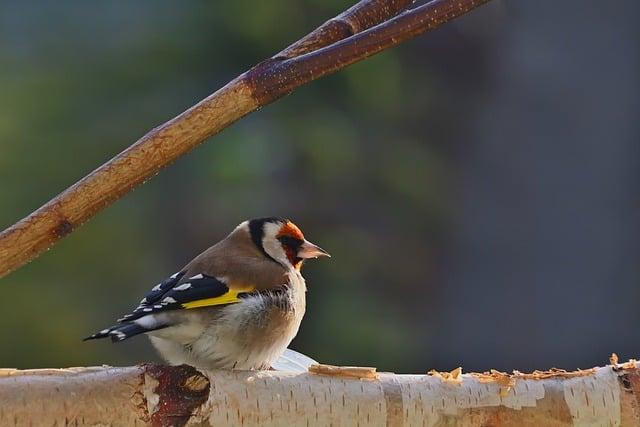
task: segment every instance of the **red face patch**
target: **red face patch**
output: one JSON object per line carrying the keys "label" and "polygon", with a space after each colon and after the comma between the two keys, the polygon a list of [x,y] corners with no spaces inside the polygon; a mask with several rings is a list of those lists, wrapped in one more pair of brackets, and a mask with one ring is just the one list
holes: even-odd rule
{"label": "red face patch", "polygon": [[283,224],[276,237],[280,240],[287,257],[291,263],[295,268],[300,269],[302,263],[301,259],[297,257],[297,250],[304,240],[304,236],[300,229],[296,225],[289,221],[288,221],[284,224]]}
{"label": "red face patch", "polygon": [[283,224],[276,237],[278,238],[286,236],[301,240],[304,240],[304,236],[300,229],[293,223],[288,221],[284,224]]}

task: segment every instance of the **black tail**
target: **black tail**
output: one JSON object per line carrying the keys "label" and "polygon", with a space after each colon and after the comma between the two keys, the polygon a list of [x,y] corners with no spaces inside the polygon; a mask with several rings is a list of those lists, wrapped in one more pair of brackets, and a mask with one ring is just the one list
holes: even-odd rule
{"label": "black tail", "polygon": [[160,326],[149,329],[132,322],[127,322],[125,323],[119,324],[103,330],[88,337],[83,339],[84,341],[109,337],[111,338],[112,342],[119,342],[139,334],[144,333],[163,328],[164,326]]}

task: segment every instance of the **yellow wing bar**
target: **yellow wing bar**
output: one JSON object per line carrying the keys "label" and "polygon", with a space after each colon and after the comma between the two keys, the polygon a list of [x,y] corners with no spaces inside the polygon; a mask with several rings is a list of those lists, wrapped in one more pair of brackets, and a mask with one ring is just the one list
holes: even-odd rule
{"label": "yellow wing bar", "polygon": [[239,294],[244,293],[251,292],[255,290],[255,286],[245,286],[241,287],[233,288],[226,293],[218,297],[208,298],[186,302],[181,304],[182,308],[189,309],[198,308],[236,303],[240,301],[238,297]]}

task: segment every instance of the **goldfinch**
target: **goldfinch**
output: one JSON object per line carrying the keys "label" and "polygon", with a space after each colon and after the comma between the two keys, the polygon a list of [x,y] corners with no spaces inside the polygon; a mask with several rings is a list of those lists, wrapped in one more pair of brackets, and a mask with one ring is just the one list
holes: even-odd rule
{"label": "goldfinch", "polygon": [[329,255],[326,251],[306,240],[300,229],[293,222],[281,218],[272,217],[249,220],[241,223],[223,240],[203,252],[180,270],[152,288],[131,313],[118,320],[117,324],[92,335],[84,340],[110,337],[115,343],[139,334],[147,334],[155,347],[169,364],[187,364],[204,369],[228,369],[249,370],[270,368],[285,350],[298,331],[306,306],[305,297],[306,285],[300,271],[304,260]]}

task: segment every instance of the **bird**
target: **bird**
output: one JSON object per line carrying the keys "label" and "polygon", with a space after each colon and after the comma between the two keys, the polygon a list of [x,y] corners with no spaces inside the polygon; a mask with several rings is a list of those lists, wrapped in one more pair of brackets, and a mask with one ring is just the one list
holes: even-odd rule
{"label": "bird", "polygon": [[89,336],[85,340],[109,338],[114,342],[119,342],[140,334],[146,334],[155,348],[168,363],[174,365],[186,364],[203,369],[268,370],[296,336],[306,309],[306,284],[300,270],[306,259],[330,256],[325,250],[307,240],[298,226],[288,219],[277,217],[267,217],[248,220],[241,223],[225,238],[197,256],[183,268],[156,285],[144,297],[133,311],[117,320],[116,324]]}

